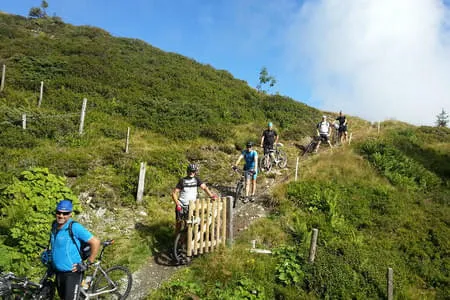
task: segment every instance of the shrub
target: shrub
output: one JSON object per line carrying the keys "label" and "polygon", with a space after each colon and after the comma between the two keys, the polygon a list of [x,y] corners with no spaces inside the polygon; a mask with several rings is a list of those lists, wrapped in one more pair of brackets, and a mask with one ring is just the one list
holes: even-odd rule
{"label": "shrub", "polygon": [[5,246],[14,249],[7,255],[11,260],[12,264],[8,266],[22,274],[34,269],[30,264],[39,252],[39,248],[36,243],[47,244],[49,236],[50,225],[54,219],[55,208],[58,201],[62,199],[68,199],[73,201],[74,205],[74,211],[78,213],[81,209],[80,204],[77,198],[65,184],[65,179],[52,174],[45,168],[34,168],[23,172],[17,178],[13,178],[12,184],[4,188],[0,192],[0,212],[3,219],[1,223],[1,228],[8,228]]}

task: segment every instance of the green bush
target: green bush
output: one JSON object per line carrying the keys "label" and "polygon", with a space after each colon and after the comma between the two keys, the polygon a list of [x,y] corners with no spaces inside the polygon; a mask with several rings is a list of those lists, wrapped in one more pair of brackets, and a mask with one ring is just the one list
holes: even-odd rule
{"label": "green bush", "polygon": [[3,265],[4,268],[10,268],[14,271],[24,274],[37,269],[33,265],[37,256],[41,250],[37,244],[48,244],[51,223],[54,219],[54,215],[56,204],[62,199],[68,199],[73,201],[74,205],[74,211],[77,212],[81,210],[80,204],[77,198],[65,184],[65,179],[52,174],[45,168],[34,168],[27,171],[22,172],[19,177],[13,179],[12,184],[5,187],[0,190],[0,212],[2,219],[0,227],[6,236],[2,249],[8,248],[10,251],[8,255],[9,260],[9,264]]}
{"label": "green bush", "polygon": [[392,184],[407,189],[428,191],[440,185],[441,181],[435,174],[429,171],[416,161],[408,157],[391,145],[385,142],[381,142],[376,140],[370,140],[363,143],[360,147],[362,153],[375,167],[378,171],[391,181]]}

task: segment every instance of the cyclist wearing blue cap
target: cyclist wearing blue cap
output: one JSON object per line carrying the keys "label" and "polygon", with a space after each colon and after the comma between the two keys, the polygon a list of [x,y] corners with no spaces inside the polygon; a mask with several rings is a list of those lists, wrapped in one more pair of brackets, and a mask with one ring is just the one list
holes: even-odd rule
{"label": "cyclist wearing blue cap", "polygon": [[[50,238],[51,256],[52,260],[51,263],[56,275],[56,285],[60,298],[65,300],[78,299],[79,291],[84,272],[87,268],[89,264],[93,263],[100,247],[100,241],[79,223],[75,222],[71,219],[73,209],[71,200],[61,200],[57,205],[55,214],[57,220],[53,223]],[[91,253],[85,264],[82,260],[80,249],[81,242],[87,242],[91,248]]]}
{"label": "cyclist wearing blue cap", "polygon": [[261,145],[260,145],[264,150],[264,155],[270,153],[270,155],[273,161],[278,162],[274,156],[273,150],[276,143],[278,143],[278,135],[276,131],[272,129],[273,125],[272,122],[268,122],[268,127],[265,131],[264,129],[261,139]]}

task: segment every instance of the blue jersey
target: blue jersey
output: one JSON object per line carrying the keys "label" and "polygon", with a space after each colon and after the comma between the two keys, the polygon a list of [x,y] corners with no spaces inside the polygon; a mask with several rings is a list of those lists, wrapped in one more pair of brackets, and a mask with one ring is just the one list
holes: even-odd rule
{"label": "blue jersey", "polygon": [[255,169],[255,157],[257,160],[258,155],[256,151],[254,150],[249,151],[245,150],[241,151],[245,161],[244,171],[245,170],[250,170]]}
{"label": "blue jersey", "polygon": [[79,251],[80,240],[87,242],[94,236],[78,222],[72,223],[72,232],[77,245],[75,245],[69,234],[69,223],[74,222],[70,218],[61,229],[52,228],[51,239],[51,244],[52,264],[55,270],[62,272],[72,271],[73,264],[81,263],[82,261]]}

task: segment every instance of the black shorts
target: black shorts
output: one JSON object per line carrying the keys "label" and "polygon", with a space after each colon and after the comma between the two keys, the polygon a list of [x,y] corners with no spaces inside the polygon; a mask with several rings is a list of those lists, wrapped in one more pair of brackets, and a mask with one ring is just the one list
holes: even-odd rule
{"label": "black shorts", "polygon": [[329,138],[330,137],[326,134],[320,134],[320,140],[323,142],[328,142]]}
{"label": "black shorts", "polygon": [[188,219],[189,207],[190,206],[185,206],[181,205],[181,211],[178,211],[175,206],[175,210],[176,220],[179,221]]}
{"label": "black shorts", "polygon": [[339,131],[340,133],[345,132],[347,132],[347,126],[345,125],[343,125],[339,127]]}
{"label": "black shorts", "polygon": [[267,144],[263,145],[264,153],[264,155],[269,154],[267,153],[273,152],[274,148],[273,145],[265,145]]}
{"label": "black shorts", "polygon": [[74,300],[78,299],[78,296],[80,292],[82,278],[83,276],[83,272],[56,272],[56,287],[59,295],[61,299],[70,300]]}

